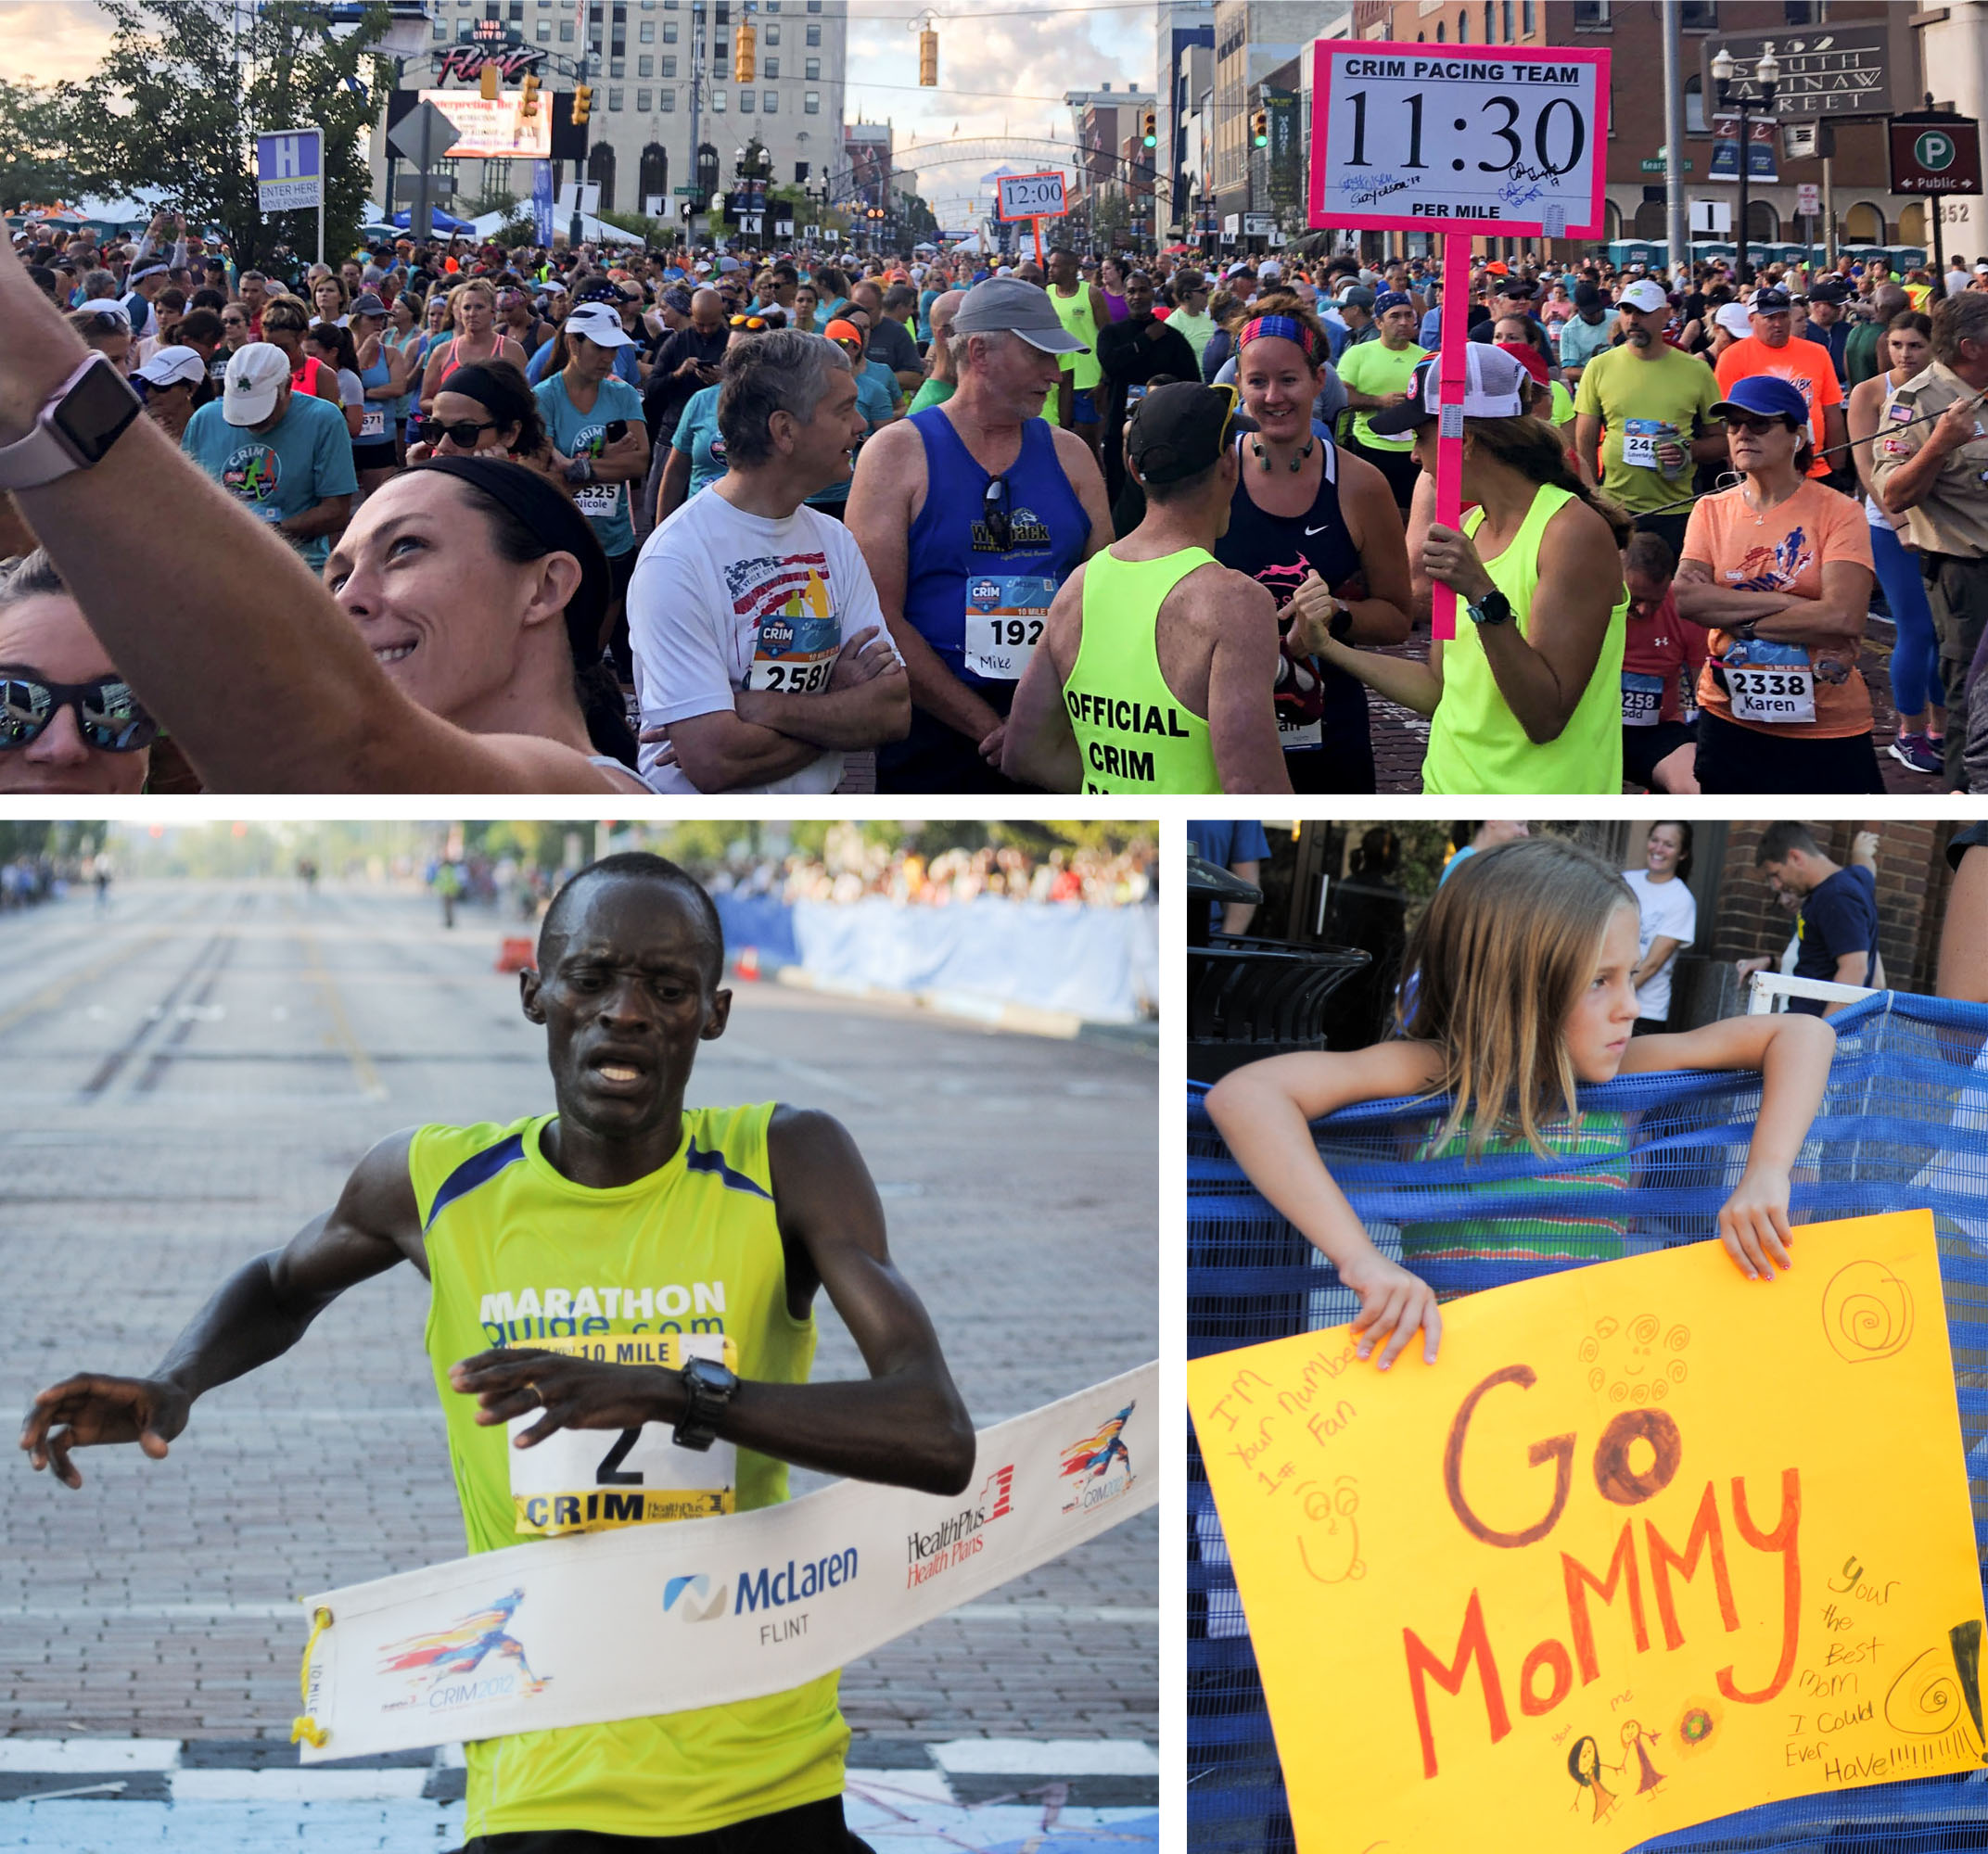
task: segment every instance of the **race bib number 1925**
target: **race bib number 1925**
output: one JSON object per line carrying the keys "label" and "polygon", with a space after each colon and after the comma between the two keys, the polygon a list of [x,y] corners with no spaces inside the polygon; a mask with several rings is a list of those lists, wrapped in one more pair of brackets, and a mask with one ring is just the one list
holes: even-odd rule
{"label": "race bib number 1925", "polygon": [[964,617],[963,654],[966,668],[988,679],[1015,680],[1022,675],[1040,638],[1057,582],[1048,576],[987,576],[969,579]]}

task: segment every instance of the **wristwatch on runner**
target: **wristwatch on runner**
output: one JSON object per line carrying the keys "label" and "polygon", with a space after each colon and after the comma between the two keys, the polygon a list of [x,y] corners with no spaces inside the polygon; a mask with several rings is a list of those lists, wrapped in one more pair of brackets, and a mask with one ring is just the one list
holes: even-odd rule
{"label": "wristwatch on runner", "polygon": [[1480,600],[1467,603],[1466,610],[1472,622],[1479,627],[1501,625],[1510,621],[1512,616],[1511,607],[1506,595],[1495,587]]}
{"label": "wristwatch on runner", "polygon": [[94,351],[47,399],[28,435],[0,450],[0,489],[38,488],[100,461],[119,436],[141,414],[142,403],[108,355]]}
{"label": "wristwatch on runner", "polygon": [[721,1365],[700,1357],[691,1357],[680,1372],[686,1394],[686,1406],[671,1435],[676,1446],[701,1452],[708,1450],[717,1437],[716,1426],[739,1387],[738,1377]]}

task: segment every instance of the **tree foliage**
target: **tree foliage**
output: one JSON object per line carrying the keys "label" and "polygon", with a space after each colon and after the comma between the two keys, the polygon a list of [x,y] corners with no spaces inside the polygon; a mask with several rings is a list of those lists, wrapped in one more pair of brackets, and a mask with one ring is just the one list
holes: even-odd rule
{"label": "tree foliage", "polygon": [[90,127],[71,144],[93,151],[91,184],[107,192],[158,188],[191,225],[216,224],[242,266],[263,264],[280,244],[302,255],[316,250],[315,210],[262,215],[257,203],[254,133],[312,124],[325,131],[327,257],[355,245],[371,179],[365,158],[371,128],[392,81],[391,60],[368,51],[388,27],[387,7],[375,6],[356,30],[334,35],[320,10],[302,0],[270,0],[240,19],[227,0],[106,0],[114,30],[109,52],[74,103],[73,121]]}
{"label": "tree foliage", "polygon": [[72,200],[84,190],[83,179],[71,163],[66,151],[67,131],[59,91],[27,81],[15,83],[0,75],[0,207],[7,211]]}

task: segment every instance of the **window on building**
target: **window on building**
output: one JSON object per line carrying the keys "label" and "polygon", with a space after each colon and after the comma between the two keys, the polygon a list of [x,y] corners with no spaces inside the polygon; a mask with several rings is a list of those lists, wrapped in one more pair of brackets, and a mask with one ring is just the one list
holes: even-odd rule
{"label": "window on building", "polygon": [[1440,44],[1446,43],[1446,31],[1445,25],[1439,21],[1436,30],[1436,43]]}
{"label": "window on building", "polygon": [[515,24],[522,22],[524,16],[523,0],[510,0],[507,17],[508,22]]}
{"label": "window on building", "polygon": [[552,37],[553,28],[552,21],[548,19],[542,19],[537,21],[536,35],[538,41],[542,43],[549,43]]}
{"label": "window on building", "polygon": [[1784,0],[1784,21],[1790,26],[1808,26],[1821,23],[1822,9],[1817,0]]}
{"label": "window on building", "polygon": [[652,19],[646,19],[640,22],[638,36],[639,43],[647,44],[656,43],[656,22]]}
{"label": "window on building", "polygon": [[724,113],[726,108],[726,92],[721,89],[714,89],[711,94],[711,106],[715,113]]}
{"label": "window on building", "polygon": [[1573,23],[1576,30],[1608,30],[1612,24],[1612,0],[1574,0]]}
{"label": "window on building", "polygon": [[806,10],[810,14],[820,14],[822,10],[822,0],[806,0]]}
{"label": "window on building", "polygon": [[731,74],[730,69],[729,51],[722,50],[714,56],[712,66],[712,74],[715,81],[729,81]]}
{"label": "window on building", "polygon": [[661,113],[675,113],[675,93],[673,89],[665,89],[659,92],[658,106]]}
{"label": "window on building", "polygon": [[1501,17],[1502,39],[1508,43],[1512,42],[1514,37],[1514,22],[1512,0],[1501,0],[1500,13]]}
{"label": "window on building", "polygon": [[763,113],[778,113],[779,92],[769,90],[762,93],[761,105]]}
{"label": "window on building", "polygon": [[636,112],[646,115],[652,112],[652,92],[647,89],[639,89],[636,97]]}
{"label": "window on building", "polygon": [[1687,133],[1702,134],[1708,132],[1701,76],[1694,74],[1687,78],[1684,88],[1684,115]]}
{"label": "window on building", "polygon": [[1683,0],[1680,11],[1680,25],[1685,30],[1714,31],[1718,27],[1718,7],[1715,0]]}
{"label": "window on building", "polygon": [[610,60],[609,76],[614,79],[620,79],[626,77],[626,58],[615,58]]}
{"label": "window on building", "polygon": [[662,43],[673,44],[679,43],[679,23],[673,20],[665,20],[662,26]]}
{"label": "window on building", "polygon": [[448,27],[445,21],[437,19],[432,22],[431,31],[431,35],[436,38],[446,38],[448,34]]}
{"label": "window on building", "polygon": [[1536,29],[1536,19],[1535,0],[1523,0],[1521,16],[1523,32],[1526,35],[1531,35]]}
{"label": "window on building", "polygon": [[1460,44],[1469,43],[1469,15],[1467,10],[1459,14],[1457,24],[1457,43]]}
{"label": "window on building", "polygon": [[819,81],[821,74],[821,59],[814,57],[804,59],[804,78],[809,81]]}
{"label": "window on building", "polygon": [[637,76],[643,78],[654,77],[654,56],[644,56],[638,59]]}
{"label": "window on building", "polygon": [[764,29],[764,42],[770,47],[777,47],[781,42],[781,26],[776,22],[769,22]]}
{"label": "window on building", "polygon": [[1484,0],[1484,42],[1487,44],[1496,42],[1496,25],[1494,10],[1494,0]]}
{"label": "window on building", "polygon": [[558,35],[560,43],[568,44],[574,42],[575,31],[573,20],[561,19],[558,25]]}
{"label": "window on building", "polygon": [[820,112],[820,93],[810,91],[804,94],[804,113],[817,116]]}
{"label": "window on building", "polygon": [[729,0],[716,0],[715,10],[715,23],[720,26],[730,24],[730,8]]}
{"label": "window on building", "polygon": [[619,88],[610,88],[608,92],[608,108],[611,112],[619,112],[623,108],[624,91]]}
{"label": "window on building", "polygon": [[806,44],[809,47],[818,47],[822,43],[822,27],[817,24],[808,24],[805,30]]}
{"label": "window on building", "polygon": [[780,61],[778,57],[771,57],[764,60],[763,75],[770,79],[778,79],[780,75]]}
{"label": "window on building", "polygon": [[675,56],[664,55],[661,59],[660,76],[667,79],[674,79],[678,74]]}
{"label": "window on building", "polygon": [[755,109],[757,94],[749,89],[742,89],[738,94],[738,107],[741,113],[753,113]]}

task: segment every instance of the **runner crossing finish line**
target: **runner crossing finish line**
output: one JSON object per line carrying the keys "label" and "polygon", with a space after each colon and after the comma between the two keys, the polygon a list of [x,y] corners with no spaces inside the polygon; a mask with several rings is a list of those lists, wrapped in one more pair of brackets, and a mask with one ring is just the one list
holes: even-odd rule
{"label": "runner crossing finish line", "polygon": [[978,1434],[974,1492],[960,1500],[847,1480],[787,1504],[733,1517],[605,1530],[509,1548],[303,1598],[313,1625],[301,1670],[306,1712],[294,1725],[304,1764],[746,1702],[822,1677],[1149,1509],[1159,1496],[1158,1365],[1151,1364]]}

